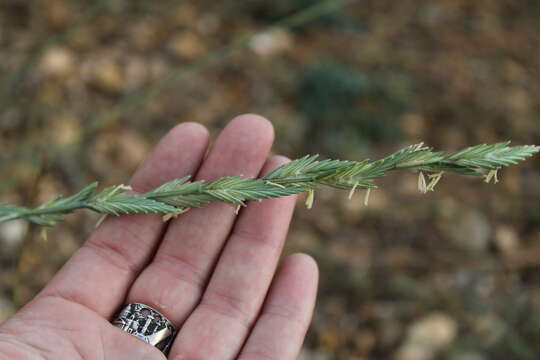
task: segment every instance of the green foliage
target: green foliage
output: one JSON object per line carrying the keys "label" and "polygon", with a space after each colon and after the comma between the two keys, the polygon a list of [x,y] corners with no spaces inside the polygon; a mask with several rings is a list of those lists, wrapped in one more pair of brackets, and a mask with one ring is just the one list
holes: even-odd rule
{"label": "green foliage", "polygon": [[355,163],[350,161],[328,160],[316,161],[317,155],[312,156],[308,155],[290,162],[276,169],[262,178],[264,179],[279,184],[312,182],[331,175],[340,169],[349,167]]}
{"label": "green foliage", "polygon": [[341,156],[356,149],[368,146],[373,142],[387,141],[393,142],[400,138],[400,132],[399,125],[396,120],[412,105],[410,85],[410,81],[407,76],[396,71],[372,72],[362,72],[355,68],[335,61],[325,61],[310,67],[301,74],[296,94],[299,108],[310,123],[305,139],[310,139],[306,147],[314,151],[322,151],[332,156]]}
{"label": "green foliage", "polygon": [[530,156],[538,151],[538,147],[534,146],[521,146],[509,147],[510,141],[489,145],[484,144],[471,147],[456,152],[447,156],[444,160],[452,161],[456,161],[457,164],[467,167],[474,167],[488,169],[495,169],[503,166],[507,166],[515,164],[524,158]]}
{"label": "green foliage", "polygon": [[97,195],[90,200],[86,206],[88,208],[100,213],[119,216],[118,215],[133,213],[180,213],[181,211],[177,208],[171,205],[144,197],[145,196],[135,196],[131,194],[119,193],[109,195],[110,189],[107,190]]}
{"label": "green foliage", "polygon": [[[247,200],[258,200],[281,197],[299,193],[308,192],[308,199],[306,203],[310,208],[313,201],[313,192],[317,185],[325,185],[340,189],[350,189],[352,194],[356,188],[370,189],[376,187],[373,180],[384,176],[388,171],[403,169],[415,170],[419,172],[419,190],[423,192],[432,191],[445,171],[468,175],[482,175],[479,169],[488,170],[486,182],[493,180],[497,182],[497,170],[502,167],[514,164],[531,156],[540,150],[539,146],[509,146],[509,141],[496,144],[474,146],[446,155],[441,152],[433,152],[431,148],[424,147],[422,143],[409,146],[380,160],[368,161],[317,160],[317,155],[302,157],[279,167],[260,179],[246,178],[239,176],[230,176],[219,178],[209,182],[199,181],[191,181],[189,176],[172,180],[144,194],[127,193],[123,190],[131,190],[130,186],[119,185],[106,188],[96,194],[97,183],[92,183],[77,193],[67,198],[57,197],[35,209],[30,209],[7,205],[0,205],[0,222],[16,219],[23,219],[44,226],[51,226],[62,220],[64,215],[81,208],[86,208],[102,214],[117,215],[136,213],[158,213],[177,215],[190,208],[214,201],[220,201],[239,206],[245,206]],[[426,183],[424,172],[427,172],[430,183]]]}

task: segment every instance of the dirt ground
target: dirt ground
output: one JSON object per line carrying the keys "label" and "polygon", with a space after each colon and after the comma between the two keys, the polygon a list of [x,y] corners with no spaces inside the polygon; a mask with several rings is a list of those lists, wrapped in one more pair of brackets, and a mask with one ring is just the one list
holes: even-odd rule
{"label": "dirt ground", "polygon": [[[69,194],[98,179],[103,186],[127,182],[131,173],[166,130],[182,121],[196,121],[208,127],[215,136],[229,119],[241,113],[258,113],[272,120],[276,130],[275,152],[294,158],[309,153],[334,158],[348,159],[379,158],[404,146],[422,141],[441,150],[454,150],[469,145],[510,140],[515,144],[540,144],[540,1],[448,0],[421,1],[359,0],[343,5],[331,0],[320,6],[316,0],[235,1],[65,0],[2,0],[0,8],[0,202],[33,206],[58,194]],[[485,360],[540,359],[540,157],[520,165],[503,170],[499,185],[447,175],[434,193],[418,194],[415,173],[393,174],[378,182],[381,188],[373,192],[369,207],[364,207],[361,194],[349,201],[346,193],[328,189],[318,190],[313,210],[305,209],[300,198],[285,252],[304,251],[316,257],[322,273],[317,309],[301,359]],[[31,298],[81,244],[98,219],[95,214],[81,211],[49,231],[48,241],[41,240],[40,229],[17,221],[0,225],[0,322]],[[294,13],[314,5],[321,16],[301,24],[288,22],[270,31],[263,30]]]}

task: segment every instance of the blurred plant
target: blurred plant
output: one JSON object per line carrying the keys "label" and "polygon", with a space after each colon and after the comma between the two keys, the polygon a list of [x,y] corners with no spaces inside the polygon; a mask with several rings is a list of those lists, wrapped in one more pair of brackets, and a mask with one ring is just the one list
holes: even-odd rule
{"label": "blurred plant", "polygon": [[[123,185],[113,186],[96,193],[97,183],[93,183],[76,194],[66,198],[58,197],[34,209],[0,204],[0,222],[16,219],[22,219],[44,226],[51,226],[64,219],[64,215],[83,208],[89,209],[102,214],[116,215],[136,213],[163,213],[166,220],[208,202],[220,201],[236,205],[238,210],[248,200],[260,200],[307,192],[306,206],[312,208],[315,188],[320,184],[340,189],[350,190],[349,199],[356,189],[366,189],[365,205],[367,205],[371,189],[376,188],[372,180],[385,176],[388,171],[406,169],[419,171],[418,188],[423,193],[433,190],[445,172],[476,176],[484,176],[486,182],[498,182],[497,172],[501,167],[512,165],[531,156],[540,150],[540,146],[527,145],[510,147],[508,141],[496,144],[472,146],[456,152],[448,154],[433,151],[422,143],[409,146],[380,160],[370,162],[369,160],[357,161],[327,160],[317,161],[317,155],[303,157],[285,164],[259,179],[245,178],[238,176],[227,176],[208,182],[203,180],[189,181],[189,176],[173,180],[145,193],[124,193],[131,187]],[[480,169],[487,170],[485,175]]]}
{"label": "blurred plant", "polygon": [[[318,0],[276,0],[271,2],[249,1],[237,2],[229,10],[229,12],[240,12],[244,13],[248,12],[252,14],[255,18],[272,22],[299,11],[299,10],[311,7],[317,4]],[[318,26],[322,25],[326,27],[353,28],[359,28],[358,21],[352,19],[347,11],[337,11],[324,14],[314,21],[295,27],[295,31],[303,31],[312,26]],[[333,3],[338,3],[338,1],[334,0]]]}
{"label": "blurred plant", "polygon": [[[96,115],[86,123],[82,131],[71,141],[58,146],[48,146],[48,158],[51,164],[61,160],[64,155],[73,152],[81,142],[86,141],[108,125],[129,114],[147,104],[161,94],[165,93],[181,80],[201,70],[220,63],[234,54],[245,50],[254,38],[263,34],[270,33],[277,29],[295,29],[338,10],[357,0],[330,0],[314,1],[310,0],[308,6],[286,15],[258,31],[241,35],[230,43],[203,56],[193,63],[170,72],[147,86],[136,90],[127,94],[115,105],[103,112]],[[21,67],[5,78],[0,79],[0,104],[10,104],[13,84],[23,76],[27,69],[31,68],[48,48],[67,39],[76,28],[96,16],[98,12],[109,8],[107,0],[97,3],[63,33],[48,40]],[[0,165],[13,162],[13,159],[30,164],[36,168],[40,166],[36,162],[36,153],[42,149],[33,149],[24,141],[7,156],[8,160],[3,161],[0,157]],[[21,177],[3,181],[0,185],[0,192],[8,191],[21,181]],[[151,2],[147,0],[141,0],[139,6],[151,6]]]}
{"label": "blurred plant", "polygon": [[48,39],[42,44],[37,47],[25,60],[19,67],[11,70],[4,76],[0,80],[0,108],[3,109],[8,107],[11,103],[22,83],[23,78],[26,72],[33,67],[45,52],[50,48],[63,42],[68,38],[82,25],[90,21],[111,7],[110,2],[106,0],[100,0],[93,4],[73,23],[62,32]]}
{"label": "blurred plant", "polygon": [[309,68],[301,75],[297,95],[299,102],[299,107],[310,121],[310,125],[305,138],[310,139],[307,148],[311,150],[317,149],[333,156],[342,156],[354,149],[368,146],[374,142],[386,141],[395,142],[400,136],[399,125],[396,120],[401,115],[410,107],[409,91],[410,83],[409,79],[403,74],[393,71],[376,72],[366,73],[344,64],[333,61],[327,61]]}

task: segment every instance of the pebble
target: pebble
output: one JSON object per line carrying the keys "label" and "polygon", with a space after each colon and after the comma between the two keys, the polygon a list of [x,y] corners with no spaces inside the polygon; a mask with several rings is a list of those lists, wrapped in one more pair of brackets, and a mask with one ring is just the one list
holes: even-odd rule
{"label": "pebble", "polygon": [[520,245],[520,240],[517,233],[514,228],[509,226],[501,225],[496,228],[495,235],[495,243],[499,251],[504,254],[507,255],[519,249]]}
{"label": "pebble", "polygon": [[40,69],[45,75],[60,76],[64,76],[69,74],[73,71],[75,63],[75,57],[73,53],[67,48],[63,47],[53,47],[55,48],[48,49],[43,56],[40,63]]}
{"label": "pebble", "polygon": [[491,233],[490,225],[484,214],[477,210],[470,208],[465,208],[455,213],[453,219],[449,219],[449,224],[451,224],[449,234],[452,241],[458,246],[466,250],[473,252],[482,252],[487,250]]}
{"label": "pebble", "polygon": [[13,220],[15,221],[10,221],[0,224],[0,248],[3,248],[3,253],[9,253],[17,249],[23,240],[27,232],[28,227],[28,223],[22,220]]}
{"label": "pebble", "polygon": [[427,347],[436,348],[440,348],[449,345],[455,338],[457,330],[457,324],[453,318],[443,313],[432,313],[416,321],[409,329],[407,334],[408,342],[413,343],[423,344]]}
{"label": "pebble", "polygon": [[95,58],[86,60],[81,69],[81,75],[86,81],[103,90],[113,93],[121,92],[124,88],[125,84],[125,79],[122,68],[115,58],[112,54],[104,54],[98,58]]}
{"label": "pebble", "polygon": [[195,59],[204,53],[206,49],[204,45],[198,37],[194,33],[184,32],[174,36],[170,41],[169,46],[172,53],[176,56],[181,59],[186,59],[191,60]]}
{"label": "pebble", "polygon": [[78,140],[81,134],[82,130],[79,121],[74,117],[70,114],[58,114],[53,126],[55,139],[58,145],[68,145],[73,143]]}
{"label": "pebble", "polygon": [[443,313],[431,313],[419,319],[411,325],[407,331],[406,341],[399,349],[395,357],[396,360],[429,360],[434,359],[439,351],[453,342],[457,334],[457,324],[455,320],[449,316]]}
{"label": "pebble", "polygon": [[124,82],[124,78],[122,75],[122,70],[119,65],[113,61],[107,60],[97,67],[95,75],[95,83],[105,90],[108,90],[114,92],[120,92],[123,88]]}
{"label": "pebble", "polygon": [[293,39],[289,32],[281,29],[263,33],[257,35],[252,38],[249,45],[252,51],[261,56],[269,56],[279,54],[284,52],[292,47],[293,43]]}

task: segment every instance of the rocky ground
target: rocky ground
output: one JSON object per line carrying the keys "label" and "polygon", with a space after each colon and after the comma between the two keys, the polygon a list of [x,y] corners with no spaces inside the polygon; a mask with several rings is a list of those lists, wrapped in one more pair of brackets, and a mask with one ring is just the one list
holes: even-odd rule
{"label": "rocky ground", "polygon": [[[423,141],[441,150],[452,150],[472,144],[512,139],[516,144],[540,144],[540,6],[534,1],[479,0],[393,1],[358,1],[300,26],[259,33],[264,28],[302,8],[316,4],[314,0],[243,1],[153,1],[7,0],[0,2],[0,166],[3,176],[0,185],[0,202],[33,206],[58,194],[68,194],[97,179],[104,185],[123,183],[152,146],[175,123],[195,120],[209,127],[215,135],[232,116],[247,112],[260,113],[273,121],[277,136],[275,151],[293,157],[311,153],[346,159],[378,158],[405,145]],[[298,206],[286,250],[312,253],[321,266],[321,285],[317,310],[302,359],[486,360],[491,359],[536,359],[540,357],[540,165],[539,157],[503,171],[498,186],[456,176],[445,177],[434,194],[418,195],[415,174],[394,174],[380,181],[367,209],[360,194],[348,202],[346,193],[321,188],[312,211]],[[50,231],[47,242],[40,238],[40,229],[18,221],[0,225],[0,320],[5,319],[39,290],[91,231],[98,217],[82,211]],[[236,40],[255,33],[245,44]]]}

